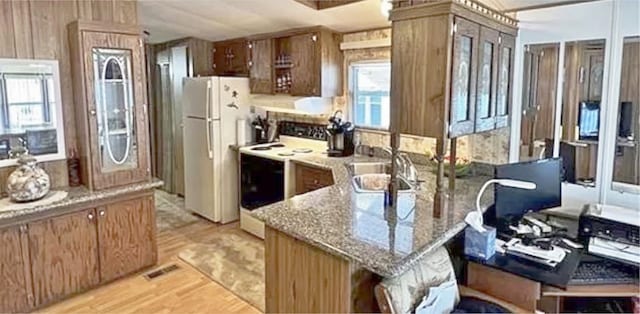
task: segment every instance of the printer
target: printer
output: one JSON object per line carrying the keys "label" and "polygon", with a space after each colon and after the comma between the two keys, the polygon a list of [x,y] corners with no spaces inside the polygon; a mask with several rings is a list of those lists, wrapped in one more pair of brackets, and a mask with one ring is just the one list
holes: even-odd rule
{"label": "printer", "polygon": [[587,204],[585,207],[579,219],[579,236],[581,240],[587,248],[589,253],[635,265],[640,265],[640,211],[634,209],[602,204]]}

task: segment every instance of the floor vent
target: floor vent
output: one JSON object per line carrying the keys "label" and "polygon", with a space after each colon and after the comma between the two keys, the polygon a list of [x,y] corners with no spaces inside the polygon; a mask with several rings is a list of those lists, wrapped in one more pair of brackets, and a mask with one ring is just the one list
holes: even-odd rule
{"label": "floor vent", "polygon": [[143,276],[148,280],[152,280],[171,272],[179,269],[178,265],[172,264],[157,270],[148,273]]}

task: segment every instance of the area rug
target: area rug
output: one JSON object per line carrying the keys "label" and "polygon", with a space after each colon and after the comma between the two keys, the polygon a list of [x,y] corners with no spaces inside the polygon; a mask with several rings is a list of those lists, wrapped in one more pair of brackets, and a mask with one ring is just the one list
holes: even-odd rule
{"label": "area rug", "polygon": [[239,297],[263,312],[265,311],[264,248],[263,242],[237,229],[233,229],[212,235],[206,242],[193,245],[179,254],[179,258],[192,266]]}
{"label": "area rug", "polygon": [[200,219],[196,216],[185,209],[184,198],[159,190],[155,190],[156,220],[158,232],[180,228],[196,222]]}

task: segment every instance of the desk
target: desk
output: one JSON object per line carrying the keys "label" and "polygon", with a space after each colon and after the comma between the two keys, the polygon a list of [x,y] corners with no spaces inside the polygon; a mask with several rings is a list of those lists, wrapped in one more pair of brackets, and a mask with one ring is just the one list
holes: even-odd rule
{"label": "desk", "polygon": [[529,311],[540,310],[546,312],[556,313],[562,311],[563,298],[576,297],[640,297],[640,287],[636,285],[623,284],[619,285],[568,286],[563,289],[545,285],[539,282],[470,261],[467,266],[467,287],[491,295]]}

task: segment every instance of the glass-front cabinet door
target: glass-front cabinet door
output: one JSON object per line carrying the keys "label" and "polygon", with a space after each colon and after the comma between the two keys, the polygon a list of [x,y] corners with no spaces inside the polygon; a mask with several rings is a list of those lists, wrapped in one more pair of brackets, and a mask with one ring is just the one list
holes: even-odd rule
{"label": "glass-front cabinet door", "polygon": [[135,120],[135,109],[131,68],[131,51],[122,49],[92,48],[94,72],[94,83],[96,106],[96,117],[98,140],[98,153],[100,157],[101,171],[105,173],[138,168],[137,152],[136,129],[134,124]]}
{"label": "glass-front cabinet door", "polygon": [[476,93],[476,75],[478,66],[476,64],[478,51],[477,47],[480,30],[480,25],[461,18],[456,17],[454,29],[455,28],[453,48],[453,63],[451,81],[451,97],[449,137],[453,138],[474,132],[475,109]]}
{"label": "glass-front cabinet door", "polygon": [[495,114],[497,70],[498,68],[497,60],[498,58],[499,32],[495,30],[485,27],[481,27],[479,46],[479,55],[477,78],[476,112],[475,127],[476,132],[488,131],[494,129],[495,125]]}
{"label": "glass-front cabinet door", "polygon": [[497,74],[495,122],[495,127],[500,128],[508,126],[512,95],[513,91],[512,82],[513,82],[515,37],[511,35],[502,33],[499,39],[498,67]]}
{"label": "glass-front cabinet door", "polygon": [[141,45],[138,36],[105,33],[87,32],[83,36],[85,47],[85,71],[88,94],[89,131],[92,150],[91,155],[94,188],[98,189],[138,182],[149,178],[146,99],[144,83],[144,65]]}

